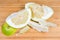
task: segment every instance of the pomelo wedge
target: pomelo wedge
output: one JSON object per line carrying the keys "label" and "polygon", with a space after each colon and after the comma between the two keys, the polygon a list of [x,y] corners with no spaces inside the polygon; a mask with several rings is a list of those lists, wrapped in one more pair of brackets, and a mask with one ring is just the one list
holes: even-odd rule
{"label": "pomelo wedge", "polygon": [[32,20],[37,21],[40,19],[48,20],[46,19],[48,19],[52,16],[54,12],[52,8],[47,6],[43,5],[42,6],[38,4],[30,2],[30,3],[25,4],[25,8],[27,9],[30,8],[32,13]]}
{"label": "pomelo wedge", "polygon": [[27,25],[29,22],[31,18],[31,13],[29,9],[25,10],[24,8],[23,10],[21,10],[17,12],[15,12],[8,16],[6,20],[6,23],[10,26],[14,28],[21,28]]}

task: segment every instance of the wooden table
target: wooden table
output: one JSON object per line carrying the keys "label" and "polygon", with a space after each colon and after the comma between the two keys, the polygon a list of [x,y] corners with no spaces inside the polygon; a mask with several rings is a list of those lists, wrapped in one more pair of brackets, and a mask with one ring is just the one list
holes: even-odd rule
{"label": "wooden table", "polygon": [[[60,0],[0,0],[0,40],[60,40]],[[17,37],[16,34],[12,35],[13,36],[8,37],[2,34],[1,29],[2,26],[1,26],[4,22],[7,16],[11,14],[13,12],[15,12],[19,10],[24,9],[24,5],[28,2],[33,2],[37,3],[41,5],[47,5],[53,8],[54,12],[54,14],[48,21],[56,23],[58,26],[55,28],[50,27],[49,30],[49,32],[45,33],[40,32],[40,33],[33,29],[30,29],[27,33],[23,34],[19,34]]]}

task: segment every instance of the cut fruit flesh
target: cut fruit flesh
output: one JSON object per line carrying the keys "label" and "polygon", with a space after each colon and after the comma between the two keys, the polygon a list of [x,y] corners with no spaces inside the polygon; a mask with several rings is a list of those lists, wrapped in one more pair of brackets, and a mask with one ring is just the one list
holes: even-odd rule
{"label": "cut fruit flesh", "polygon": [[28,12],[27,10],[22,10],[14,13],[7,17],[6,21],[8,25],[9,25],[15,28],[21,28],[27,25],[29,22],[31,18],[31,13],[29,9],[28,8]]}
{"label": "cut fruit flesh", "polygon": [[40,19],[39,21],[39,25],[40,24],[53,27],[57,27],[57,24],[50,22],[48,22],[44,20]]}
{"label": "cut fruit flesh", "polygon": [[26,9],[30,8],[32,12],[32,20],[37,21],[40,19],[42,19],[46,20],[52,16],[53,15],[53,11],[52,8],[51,8],[47,6],[43,6],[45,5],[41,6],[39,4],[33,3],[27,3],[25,6]]}
{"label": "cut fruit flesh", "polygon": [[[39,4],[36,4],[36,3],[28,3],[25,5],[25,7],[27,10],[28,8],[31,9],[31,12],[32,12],[32,20],[35,21],[39,22],[39,24],[33,22],[31,22],[29,24],[32,28],[36,29],[37,31],[41,31],[42,30],[43,32],[48,32],[48,26],[53,26],[54,25],[56,26],[56,24],[50,22],[46,22],[47,19],[49,19],[53,14],[54,13],[53,9],[47,6],[44,5],[41,6]],[[41,20],[40,19],[43,19],[44,21],[41,22]],[[41,23],[40,22],[41,22]],[[45,22],[46,22],[46,23]],[[45,25],[46,24],[46,25]],[[37,26],[36,25],[37,25]],[[44,26],[43,26],[44,25]],[[46,27],[47,26],[47,27]],[[43,30],[42,29],[43,29]]]}
{"label": "cut fruit flesh", "polygon": [[25,26],[24,28],[19,31],[19,33],[23,34],[23,33],[27,32],[30,28],[29,26]]}
{"label": "cut fruit flesh", "polygon": [[[43,5],[42,6],[38,4],[35,3],[28,3],[25,5],[25,9],[21,11],[16,12],[7,17],[7,19],[6,19],[6,23],[3,25],[3,27],[2,27],[2,31],[5,35],[9,36],[13,34],[16,32],[16,29],[15,28],[23,28],[19,31],[20,33],[24,33],[28,31],[30,28],[29,26],[31,26],[34,29],[40,32],[48,32],[48,26],[56,27],[57,25],[53,23],[45,21],[48,19],[53,15],[54,12],[53,12],[52,8],[48,7],[48,6]],[[31,16],[31,14],[33,15]],[[31,19],[33,20],[31,21]],[[40,20],[40,19],[42,19]],[[38,21],[36,22],[36,21]],[[37,23],[37,22],[39,22]],[[27,25],[27,24],[29,24]],[[28,25],[30,25],[28,26]],[[5,26],[7,26],[5,27]],[[25,9],[26,9],[26,10]],[[8,33],[7,32],[8,32]]]}
{"label": "cut fruit flesh", "polygon": [[40,32],[48,32],[48,27],[44,25],[41,25],[35,22],[31,21],[30,20],[29,24],[32,28]]}
{"label": "cut fruit flesh", "polygon": [[44,5],[42,6],[44,13],[44,14],[42,18],[42,19],[46,20],[50,18],[53,14],[54,12],[52,8]]}
{"label": "cut fruit flesh", "polygon": [[23,34],[29,31],[30,29],[30,27],[28,25],[26,26],[19,31],[16,35],[17,37],[19,34]]}

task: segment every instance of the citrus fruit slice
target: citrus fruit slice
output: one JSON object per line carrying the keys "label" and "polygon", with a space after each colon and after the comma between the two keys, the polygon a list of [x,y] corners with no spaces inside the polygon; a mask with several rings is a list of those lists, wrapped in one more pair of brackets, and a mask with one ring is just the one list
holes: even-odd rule
{"label": "citrus fruit slice", "polygon": [[30,8],[32,13],[32,20],[37,21],[40,19],[42,19],[46,20],[52,16],[53,15],[53,11],[52,8],[51,8],[47,6],[42,5],[44,6],[42,6],[38,4],[34,3],[27,3],[25,6],[26,9]]}
{"label": "citrus fruit slice", "polygon": [[27,25],[31,18],[31,14],[29,8],[28,11],[24,9],[23,10],[13,13],[9,16],[8,16],[6,20],[7,24],[15,28],[21,28]]}

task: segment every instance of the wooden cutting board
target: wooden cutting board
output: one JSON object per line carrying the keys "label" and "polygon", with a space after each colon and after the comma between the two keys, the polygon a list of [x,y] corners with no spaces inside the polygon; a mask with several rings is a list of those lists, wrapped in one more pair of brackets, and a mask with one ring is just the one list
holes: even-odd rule
{"label": "wooden cutting board", "polygon": [[[60,40],[60,0],[0,0],[0,40]],[[19,34],[17,37],[16,34],[12,35],[13,36],[8,37],[2,34],[1,29],[2,26],[1,26],[4,22],[7,16],[14,12],[16,12],[16,11],[24,9],[24,5],[28,2],[33,2],[37,3],[41,5],[47,5],[53,8],[54,12],[54,14],[48,21],[56,23],[58,26],[55,28],[50,27],[49,30],[50,31],[46,33],[38,32],[35,30],[31,28],[28,32],[24,34]]]}

